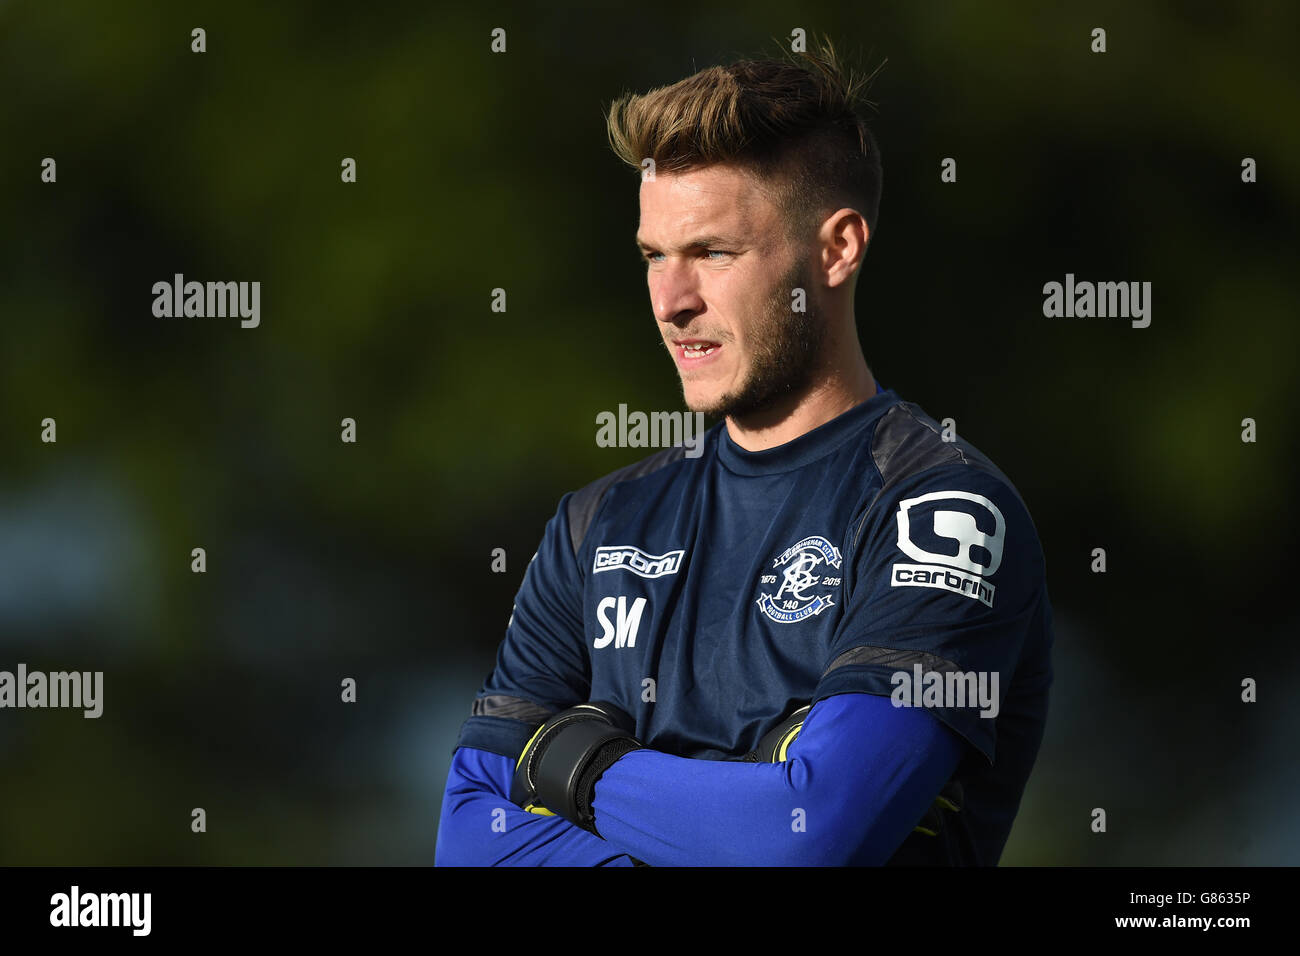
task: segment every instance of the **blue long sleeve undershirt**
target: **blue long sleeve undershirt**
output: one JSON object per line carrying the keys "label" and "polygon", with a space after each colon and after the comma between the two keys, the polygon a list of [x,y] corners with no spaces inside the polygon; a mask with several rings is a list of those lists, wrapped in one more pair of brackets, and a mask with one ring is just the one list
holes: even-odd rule
{"label": "blue long sleeve undershirt", "polygon": [[[528,814],[506,801],[514,760],[464,747],[455,753],[444,802],[436,860],[437,865],[631,865],[630,855],[652,865],[877,865],[886,862],[915,826],[957,766],[965,746],[960,737],[923,709],[898,708],[885,696],[849,693],[825,698],[812,708],[784,763],[773,764],[687,759],[645,749],[627,754],[605,772],[596,785],[593,806],[602,840],[560,819]],[[503,811],[494,830],[490,820],[493,809]]]}
{"label": "blue long sleeve undershirt", "polygon": [[577,827],[559,816],[543,816],[526,812],[508,800],[516,760],[498,754],[461,746],[454,754],[445,789],[435,851],[435,866],[633,866],[631,858],[604,840]]}

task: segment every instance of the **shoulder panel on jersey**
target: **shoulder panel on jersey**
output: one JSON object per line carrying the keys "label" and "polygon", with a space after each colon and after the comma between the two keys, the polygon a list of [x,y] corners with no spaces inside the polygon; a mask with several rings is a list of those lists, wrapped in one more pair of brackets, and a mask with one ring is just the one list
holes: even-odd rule
{"label": "shoulder panel on jersey", "polygon": [[664,449],[642,460],[608,474],[576,491],[569,500],[567,512],[573,551],[577,555],[588,530],[598,511],[606,493],[614,484],[645,476],[683,458],[686,450],[684,445]]}
{"label": "shoulder panel on jersey", "polygon": [[935,421],[910,402],[899,402],[887,410],[878,422],[872,438],[872,457],[881,475],[884,488],[888,488],[909,475],[946,462],[966,461],[961,446],[954,442],[944,442]]}
{"label": "shoulder panel on jersey", "polygon": [[941,436],[939,423],[912,402],[901,402],[887,411],[878,424],[873,439],[872,454],[886,488],[916,473],[946,462],[960,462],[990,472],[1019,496],[1011,481],[988,457],[963,438],[953,442],[944,441]]}
{"label": "shoulder panel on jersey", "polygon": [[882,477],[882,486],[864,514],[854,537],[854,544],[877,500],[895,485],[911,476],[940,465],[954,463],[965,464],[993,474],[1019,498],[1019,492],[1002,471],[985,455],[965,440],[944,441],[939,423],[912,402],[899,402],[886,411],[878,422],[872,438],[872,458]]}

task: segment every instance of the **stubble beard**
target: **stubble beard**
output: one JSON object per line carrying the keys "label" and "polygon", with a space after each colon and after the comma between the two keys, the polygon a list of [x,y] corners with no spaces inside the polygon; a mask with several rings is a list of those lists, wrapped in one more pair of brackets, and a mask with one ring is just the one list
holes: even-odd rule
{"label": "stubble beard", "polygon": [[[802,264],[794,264],[772,288],[764,306],[761,319],[746,335],[753,349],[747,374],[739,387],[712,401],[686,405],[693,412],[702,412],[710,418],[724,417],[743,418],[764,412],[792,394],[802,391],[811,384],[819,362],[827,330],[823,318],[813,305],[810,296],[812,285]],[[795,312],[789,308],[794,287],[805,290],[805,312]]]}

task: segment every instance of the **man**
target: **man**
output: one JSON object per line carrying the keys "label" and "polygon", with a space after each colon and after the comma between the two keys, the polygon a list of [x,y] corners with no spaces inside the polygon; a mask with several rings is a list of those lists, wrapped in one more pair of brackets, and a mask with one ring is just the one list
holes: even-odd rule
{"label": "man", "polygon": [[1041,742],[1050,682],[1051,613],[1038,534],[1013,485],[984,455],[875,381],[857,341],[853,290],[877,217],[882,175],[875,141],[854,108],[858,89],[828,48],[787,61],[745,61],[613,103],[608,120],[611,145],[642,177],[637,243],[646,261],[650,302],[690,409],[723,418],[707,435],[698,459],[669,448],[564,496],[525,575],[496,663],[461,730],[444,798],[437,864],[678,865],[996,864]]}

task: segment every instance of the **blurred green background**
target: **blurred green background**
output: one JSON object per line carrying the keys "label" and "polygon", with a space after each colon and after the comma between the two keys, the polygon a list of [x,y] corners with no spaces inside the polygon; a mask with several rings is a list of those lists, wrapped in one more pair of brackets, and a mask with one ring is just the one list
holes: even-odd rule
{"label": "blurred green background", "polygon": [[[645,454],[595,446],[598,410],[681,408],[676,375],[661,348],[634,250],[638,179],[607,150],[602,111],[618,93],[670,83],[710,64],[769,53],[796,27],[829,35],[866,70],[889,61],[871,89],[886,175],[880,222],[857,292],[862,345],[879,380],[957,428],[1008,472],[1030,506],[1046,550],[1056,621],[1056,681],[1046,739],[1003,864],[1294,864],[1300,861],[1296,752],[1299,614],[1290,584],[1297,446],[1295,275],[1300,164],[1294,43],[1300,20],[1293,3],[851,4],[481,6],[458,11],[421,4],[0,3],[0,666],[105,671],[104,717],[86,721],[78,711],[0,710],[0,864],[430,864],[451,745],[501,638],[523,570],[560,495]],[[261,327],[241,330],[237,319],[155,319],[151,286],[180,272],[195,280],[261,281]],[[1153,323],[1042,317],[1042,285],[1065,277],[1152,282]],[[1239,702],[1245,676],[1260,681],[1258,704]],[[1108,833],[1089,832],[1091,808],[1107,808]],[[939,182],[942,158],[958,159],[958,183]],[[190,833],[190,808],[207,810],[208,833]],[[341,418],[357,419],[357,444],[339,442]],[[1107,548],[1108,573],[1089,572],[1092,548]],[[207,549],[207,574],[190,573],[191,548]],[[339,702],[342,678],[358,680],[357,704]],[[1090,53],[1092,28],[1108,30],[1108,53]],[[1258,161],[1259,183],[1239,181],[1244,156]],[[40,182],[42,158],[57,159],[58,183]],[[357,159],[358,182],[340,183],[342,158]],[[57,419],[58,444],[40,442],[43,418]],[[1241,443],[1242,418],[1258,421],[1258,443]],[[207,53],[190,52],[192,28],[207,30]],[[489,51],[494,27],[507,30],[507,53]],[[507,289],[508,312],[489,309],[495,287]],[[496,547],[507,550],[507,573],[489,570]]]}

